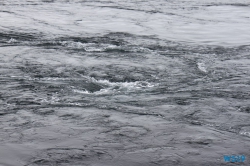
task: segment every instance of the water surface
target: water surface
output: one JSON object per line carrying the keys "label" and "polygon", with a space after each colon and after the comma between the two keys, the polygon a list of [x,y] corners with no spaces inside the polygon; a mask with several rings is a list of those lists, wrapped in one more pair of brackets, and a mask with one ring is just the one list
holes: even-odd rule
{"label": "water surface", "polygon": [[120,0],[116,1],[67,1],[45,0],[37,1],[6,0],[0,2],[0,117],[0,165],[68,165],[107,166],[129,165],[134,166],[144,165],[148,166],[163,165],[226,165],[223,155],[246,155],[246,160],[242,165],[249,165],[250,143],[250,72],[250,30],[250,3],[242,0],[206,1],[165,0],[145,1]]}

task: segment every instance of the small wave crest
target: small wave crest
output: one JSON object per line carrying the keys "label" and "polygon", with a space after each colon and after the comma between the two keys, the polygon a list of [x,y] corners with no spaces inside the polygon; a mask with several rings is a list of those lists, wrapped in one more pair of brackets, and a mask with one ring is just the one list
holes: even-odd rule
{"label": "small wave crest", "polygon": [[17,40],[13,38],[12,38],[8,41],[6,42],[9,43],[13,43],[17,42]]}
{"label": "small wave crest", "polygon": [[[141,46],[132,45],[128,44],[121,45],[117,45],[109,43],[105,43],[85,42],[78,41],[64,40],[53,40],[49,41],[31,41],[33,42],[28,41],[22,42],[22,44],[33,45],[41,47],[52,48],[60,48],[74,50],[79,50],[87,52],[120,52],[124,53],[129,52],[142,53],[146,53],[153,52],[149,49]],[[9,42],[13,43],[16,42],[13,38]]]}
{"label": "small wave crest", "polygon": [[207,70],[205,64],[201,62],[200,62],[196,64],[198,65],[197,66],[199,70],[205,73],[207,73]]}
{"label": "small wave crest", "polygon": [[101,52],[105,51],[109,49],[114,49],[118,47],[119,46],[108,44],[101,44],[89,43],[85,43],[69,41],[60,41],[59,43],[63,46],[70,48],[77,49],[83,49],[88,52]]}
{"label": "small wave crest", "polygon": [[72,90],[76,93],[89,94],[106,94],[124,92],[131,92],[141,90],[146,90],[152,88],[156,86],[156,84],[150,83],[146,81],[125,82],[111,82],[108,80],[98,80],[92,77],[90,77],[88,78],[91,83],[104,87],[98,91],[96,91],[92,92],[88,90],[88,87],[84,88],[84,90],[74,89]]}
{"label": "small wave crest", "polygon": [[59,41],[58,43],[63,46],[68,48],[75,49],[82,49],[87,52],[150,52],[150,50],[146,48],[135,46],[129,45],[119,46],[111,44],[98,43],[86,43],[70,41]]}

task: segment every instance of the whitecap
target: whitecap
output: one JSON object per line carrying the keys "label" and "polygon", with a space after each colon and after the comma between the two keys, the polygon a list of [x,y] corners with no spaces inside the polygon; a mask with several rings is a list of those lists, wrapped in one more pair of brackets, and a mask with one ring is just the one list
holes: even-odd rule
{"label": "whitecap", "polygon": [[244,135],[250,137],[250,132],[244,131],[240,131],[239,133],[240,135]]}
{"label": "whitecap", "polygon": [[207,70],[205,64],[201,62],[198,62],[197,65],[198,69],[203,72],[207,73]]}
{"label": "whitecap", "polygon": [[131,89],[146,88],[150,88],[155,86],[154,84],[144,81],[127,82],[111,82],[107,80],[97,80],[93,78],[91,78],[93,82],[94,82],[105,85],[110,87],[117,88],[124,88]]}
{"label": "whitecap", "polygon": [[82,90],[76,89],[74,87],[73,91],[76,93],[89,94],[98,94],[96,95],[103,94],[117,93],[124,92],[128,92],[140,90],[145,90],[153,87],[157,85],[155,84],[153,84],[146,81],[125,82],[111,82],[108,80],[102,79],[104,80],[96,80],[95,78],[91,77],[85,77],[89,79],[88,80],[87,82],[91,82],[98,85],[102,86],[103,88],[99,90],[94,92],[90,92],[87,90],[86,89]]}
{"label": "whitecap", "polygon": [[73,92],[77,93],[86,94],[90,94],[92,93],[86,90],[83,90],[73,89]]}
{"label": "whitecap", "polygon": [[69,41],[60,41],[59,43],[63,46],[75,49],[83,49],[88,52],[102,52],[107,50],[108,49],[113,49],[118,48],[118,46],[110,44],[103,44],[89,43],[85,43]]}
{"label": "whitecap", "polygon": [[17,40],[13,38],[12,38],[6,43],[13,43],[17,42]]}

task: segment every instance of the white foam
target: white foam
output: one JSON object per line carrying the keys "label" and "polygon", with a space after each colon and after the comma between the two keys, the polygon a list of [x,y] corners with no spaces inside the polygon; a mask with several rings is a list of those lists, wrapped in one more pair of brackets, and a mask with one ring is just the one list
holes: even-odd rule
{"label": "white foam", "polygon": [[88,52],[101,52],[106,50],[107,49],[111,49],[118,48],[118,46],[110,44],[104,44],[88,43],[75,42],[71,41],[60,41],[59,43],[66,47],[78,49],[83,49]]}
{"label": "white foam", "polygon": [[94,92],[94,94],[100,95],[103,94],[108,94],[113,93],[114,90],[109,88],[107,89],[102,89],[99,91]]}
{"label": "white foam", "polygon": [[111,82],[107,80],[96,80],[93,78],[92,77],[92,81],[100,84],[103,84],[110,87],[115,87],[124,88],[131,89],[146,88],[150,88],[155,86],[155,85],[145,81],[141,81],[129,82]]}
{"label": "white foam", "polygon": [[201,62],[198,62],[197,65],[198,69],[203,72],[207,73],[207,70],[205,64]]}
{"label": "white foam", "polygon": [[12,43],[17,42],[17,40],[13,38],[12,38],[6,43]]}
{"label": "white foam", "polygon": [[85,94],[89,94],[92,93],[86,90],[83,90],[73,89],[73,92],[78,93]]}
{"label": "white foam", "polygon": [[105,88],[98,90],[100,91],[93,92],[93,93],[86,90],[82,90],[76,89],[74,87],[73,91],[76,93],[89,94],[95,94],[99,95],[102,94],[119,93],[123,91],[124,92],[140,90],[142,90],[154,87],[157,84],[153,84],[145,81],[127,82],[111,82],[107,80],[96,80],[95,78],[91,77],[86,77],[84,78],[88,78],[88,82],[91,82],[102,86]]}
{"label": "white foam", "polygon": [[250,137],[250,132],[244,131],[240,131],[239,133],[240,135],[244,135]]}

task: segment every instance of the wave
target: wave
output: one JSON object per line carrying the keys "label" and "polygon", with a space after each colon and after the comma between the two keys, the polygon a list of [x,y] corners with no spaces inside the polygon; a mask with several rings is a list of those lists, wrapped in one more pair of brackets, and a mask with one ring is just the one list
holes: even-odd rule
{"label": "wave", "polygon": [[141,90],[146,90],[154,87],[158,85],[145,81],[126,82],[111,82],[108,80],[98,80],[92,77],[88,77],[88,81],[95,85],[97,85],[101,87],[103,87],[98,90],[94,91],[90,91],[89,88],[90,87],[87,87],[83,89],[79,89],[73,88],[73,92],[77,93],[88,94],[106,94],[124,92],[131,92]]}
{"label": "wave", "polygon": [[69,78],[49,77],[37,78],[26,76],[28,77],[18,76],[11,76],[11,78],[17,80],[21,79],[23,80],[32,81],[37,86],[41,87],[45,86],[47,87],[47,91],[58,91],[58,92],[63,89],[63,91],[68,90],[75,92],[73,93],[86,94],[93,94],[98,95],[102,94],[123,93],[131,92],[146,91],[158,86],[159,83],[150,83],[152,82],[146,80],[144,81],[134,81],[114,82],[110,80],[104,79],[97,79],[93,77],[89,76],[83,76],[75,78]]}
{"label": "wave", "polygon": [[201,62],[198,62],[197,65],[198,69],[203,72],[206,73],[207,73],[207,70],[205,64]]}

